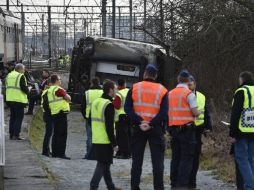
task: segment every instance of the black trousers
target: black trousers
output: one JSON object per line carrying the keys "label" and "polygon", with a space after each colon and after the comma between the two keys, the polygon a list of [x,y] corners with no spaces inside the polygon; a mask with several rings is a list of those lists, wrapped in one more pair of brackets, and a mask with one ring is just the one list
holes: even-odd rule
{"label": "black trousers", "polygon": [[196,146],[194,156],[193,165],[192,170],[190,175],[189,186],[192,187],[196,187],[196,178],[199,167],[201,151],[202,149],[202,136],[204,129],[205,128],[201,126],[197,126],[195,130],[196,134]]}
{"label": "black trousers", "polygon": [[29,100],[29,104],[28,111],[29,113],[33,113],[34,106],[37,101],[40,100],[41,96],[40,94],[36,95],[38,94],[30,96]]}
{"label": "black trousers", "polygon": [[49,147],[50,140],[52,136],[53,130],[53,120],[52,116],[48,113],[43,113],[43,119],[45,123],[45,132],[43,144],[42,154],[47,155],[49,155],[50,152]]}
{"label": "black trousers", "polygon": [[189,181],[193,167],[193,163],[195,155],[197,140],[196,142],[196,137],[195,130],[190,128],[186,128],[181,130],[178,130],[181,128],[175,127],[171,130],[172,139],[171,142],[172,151],[171,170],[170,169],[171,186],[174,187],[182,187],[184,188],[189,186]]}
{"label": "black trousers", "polygon": [[114,190],[115,188],[115,186],[112,180],[110,169],[110,163],[106,163],[100,162],[98,161],[96,166],[94,174],[90,183],[90,190],[97,190],[102,177],[104,177],[105,182],[107,186],[108,190]]}
{"label": "black trousers", "polygon": [[153,181],[154,189],[157,190],[164,190],[163,174],[164,172],[164,160],[165,146],[165,142],[163,130],[161,127],[156,127],[146,132],[141,131],[138,126],[133,129],[133,131],[131,143],[132,161],[131,178],[131,190],[140,190],[139,186],[140,182],[140,178],[142,173],[142,168],[145,148],[148,140],[151,153],[153,169]]}
{"label": "black trousers", "polygon": [[66,147],[67,137],[67,124],[68,126],[67,119],[67,114],[65,113],[60,112],[60,113],[53,116],[53,120],[54,130],[52,140],[52,156],[55,157],[61,157],[65,156]]}
{"label": "black trousers", "polygon": [[130,141],[131,131],[130,122],[126,115],[121,115],[119,116],[119,120],[120,121],[116,122],[116,140],[119,147],[118,155],[130,156]]}
{"label": "black trousers", "polygon": [[10,137],[17,136],[15,137],[19,137],[23,120],[24,116],[24,106],[17,104],[13,103],[9,105],[10,107],[10,116],[9,127],[9,131]]}

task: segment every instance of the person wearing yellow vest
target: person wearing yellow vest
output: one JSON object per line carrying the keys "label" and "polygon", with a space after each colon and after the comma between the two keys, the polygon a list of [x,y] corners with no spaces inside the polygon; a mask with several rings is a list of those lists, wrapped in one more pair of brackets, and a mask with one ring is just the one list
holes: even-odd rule
{"label": "person wearing yellow vest", "polygon": [[189,187],[192,188],[196,188],[197,184],[196,183],[196,178],[199,166],[200,157],[202,148],[202,134],[206,135],[209,131],[212,131],[212,124],[211,119],[206,101],[206,97],[200,92],[196,90],[196,82],[194,77],[190,75],[189,89],[191,90],[195,93],[197,101],[198,109],[200,113],[200,115],[196,118],[195,119],[195,123],[196,129],[195,127],[196,133],[196,138],[197,142],[196,147],[195,154],[193,162],[193,166],[192,171],[190,176]]}
{"label": "person wearing yellow vest", "polygon": [[102,97],[98,98],[92,102],[91,109],[91,117],[92,139],[92,147],[91,152],[90,159],[98,161],[96,166],[95,171],[90,183],[90,190],[97,190],[102,177],[104,177],[105,182],[108,190],[121,190],[120,188],[116,188],[112,180],[110,169],[110,167],[113,162],[113,152],[118,150],[118,145],[117,147],[114,131],[114,107],[112,103],[116,91],[114,82],[108,80],[108,81],[103,84],[103,93]]}
{"label": "person wearing yellow vest", "polygon": [[92,79],[92,84],[89,90],[85,91],[84,97],[81,106],[81,112],[83,116],[86,121],[86,133],[87,137],[86,144],[86,153],[84,159],[89,159],[92,143],[92,137],[91,122],[90,118],[91,110],[91,106],[93,101],[98,98],[102,96],[103,92],[103,91],[100,86],[100,81],[98,77],[96,77]]}
{"label": "person wearing yellow vest", "polygon": [[254,113],[254,76],[250,71],[245,71],[240,74],[239,79],[239,87],[236,91],[234,96],[232,109],[231,113],[230,130],[230,135],[232,143],[234,143],[234,156],[243,181],[244,186],[244,190],[254,190]]}
{"label": "person wearing yellow vest", "polygon": [[42,155],[49,157],[52,155],[50,151],[49,144],[50,144],[50,140],[52,136],[53,132],[53,117],[52,119],[50,108],[49,109],[48,95],[47,93],[49,88],[51,85],[50,80],[48,80],[48,86],[46,86],[42,93],[41,98],[41,106],[43,110],[43,119],[45,123],[45,133],[43,143],[42,151]]}
{"label": "person wearing yellow vest", "polygon": [[67,93],[61,86],[61,80],[59,76],[55,74],[50,77],[51,85],[47,92],[49,106],[53,120],[54,130],[52,140],[52,157],[56,157],[64,159],[71,159],[65,155],[65,150],[66,152],[67,132],[68,124],[67,119],[67,115],[70,111],[70,107],[69,103],[71,102],[71,98]]}
{"label": "person wearing yellow vest", "polygon": [[113,102],[115,109],[115,118],[116,136],[116,140],[119,147],[119,150],[116,155],[116,158],[121,159],[129,159],[131,154],[130,151],[130,135],[131,133],[130,128],[131,130],[130,124],[130,120],[127,116],[124,110],[124,106],[127,94],[129,90],[130,89],[126,88],[126,83],[124,79],[119,79],[118,82],[118,91],[115,98]]}
{"label": "person wearing yellow vest", "polygon": [[8,74],[6,78],[6,99],[7,103],[10,108],[10,116],[9,129],[10,139],[13,140],[22,140],[21,136],[20,138],[20,133],[23,119],[24,115],[24,109],[25,107],[28,103],[28,99],[29,89],[28,89],[26,77],[24,75],[25,70],[25,66],[24,65],[19,63],[20,64],[16,64],[15,69]]}
{"label": "person wearing yellow vest", "polygon": [[145,69],[143,77],[143,81],[134,84],[127,94],[126,100],[124,108],[127,115],[135,125],[132,127],[131,146],[132,159],[131,180],[131,190],[139,190],[140,180],[142,172],[142,167],[144,155],[145,148],[148,140],[151,153],[153,169],[154,189],[159,190],[164,190],[164,184],[163,180],[164,174],[164,156],[165,148],[164,131],[163,122],[167,115],[168,109],[168,102],[167,89],[162,85],[156,82],[158,74],[158,70],[155,64],[148,64]]}
{"label": "person wearing yellow vest", "polygon": [[172,90],[168,94],[169,104],[168,117],[168,121],[169,131],[171,135],[171,140],[172,156],[170,173],[171,183],[171,188],[178,188],[189,189],[189,179],[190,179],[193,166],[193,162],[195,155],[196,144],[197,144],[195,128],[195,117],[199,116],[198,106],[195,94],[189,89],[188,84],[190,81],[190,74],[187,70],[182,70],[178,76],[178,85]]}

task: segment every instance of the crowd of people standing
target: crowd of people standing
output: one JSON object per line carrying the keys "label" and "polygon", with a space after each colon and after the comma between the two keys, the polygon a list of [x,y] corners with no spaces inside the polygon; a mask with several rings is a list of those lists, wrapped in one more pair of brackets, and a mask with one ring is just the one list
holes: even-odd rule
{"label": "crowd of people standing", "polygon": [[[117,81],[118,86],[112,81],[106,79],[101,86],[98,78],[92,79],[91,88],[84,93],[81,108],[81,112],[86,121],[85,125],[87,138],[85,159],[98,161],[90,185],[90,190],[97,190],[102,177],[104,177],[108,190],[121,190],[113,184],[110,169],[114,157],[118,159],[132,159],[131,178],[131,190],[139,190],[145,148],[148,141],[151,154],[153,171],[153,184],[155,190],[164,190],[165,133],[170,134],[171,138],[172,157],[170,171],[171,189],[196,189],[197,185],[196,179],[202,147],[202,135],[212,131],[212,123],[205,95],[196,89],[197,83],[194,77],[186,70],[181,71],[177,78],[177,86],[169,91],[162,85],[156,82],[158,75],[158,70],[155,65],[148,64],[145,69],[142,81],[134,84],[129,90],[126,86],[126,82],[123,78]],[[40,99],[45,125],[45,133],[42,154],[49,157],[55,157],[70,160],[66,153],[68,122],[67,116],[70,111],[71,98],[61,86],[61,77],[43,70],[43,80],[39,87],[39,92],[36,96],[31,96],[28,103],[28,98],[31,91],[28,87],[26,78],[24,74],[26,68],[21,64],[16,64],[14,70],[9,73],[6,79],[6,100],[10,109],[9,135],[11,140],[22,140],[20,134],[25,106],[29,103],[28,114],[33,114],[33,107],[36,100]],[[237,170],[241,180],[237,189],[254,190],[254,110],[254,78],[251,72],[242,72],[239,77],[239,87],[234,94],[230,126],[230,133]],[[50,139],[52,143],[50,152]]]}

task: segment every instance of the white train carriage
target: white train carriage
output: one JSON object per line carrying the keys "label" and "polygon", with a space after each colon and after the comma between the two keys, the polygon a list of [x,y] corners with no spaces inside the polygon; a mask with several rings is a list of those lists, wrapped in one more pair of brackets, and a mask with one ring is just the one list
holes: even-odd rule
{"label": "white train carriage", "polygon": [[22,44],[21,25],[21,21],[19,17],[14,16],[12,12],[4,10],[0,8],[0,62],[4,65],[5,65],[12,62],[19,62],[21,61],[23,56],[22,51]]}

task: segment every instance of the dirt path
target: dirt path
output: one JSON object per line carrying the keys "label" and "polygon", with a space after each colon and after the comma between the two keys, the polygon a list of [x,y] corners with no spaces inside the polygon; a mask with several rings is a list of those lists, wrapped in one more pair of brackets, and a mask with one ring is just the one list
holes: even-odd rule
{"label": "dirt path", "polygon": [[[43,160],[48,167],[51,172],[58,177],[58,189],[65,190],[88,190],[91,177],[92,177],[96,162],[92,161],[83,160],[82,157],[84,157],[85,151],[85,124],[83,118],[79,112],[73,112],[68,115],[69,125],[68,144],[67,151],[67,155],[73,159],[69,161],[67,160],[56,159],[43,157]],[[123,188],[123,190],[130,190],[130,176],[131,160],[114,160],[114,164],[112,166],[112,174],[116,185]],[[231,190],[236,189],[217,180],[212,176],[211,177],[211,172],[202,171],[198,173],[198,188],[204,190]],[[152,175],[151,160],[149,151],[147,149],[145,156],[143,167],[143,172],[141,185],[141,189],[148,190],[153,190],[152,181]],[[170,161],[169,159],[165,159],[165,189],[170,189],[169,181]],[[104,181],[102,180],[101,184],[99,189],[105,190],[106,188]]]}

